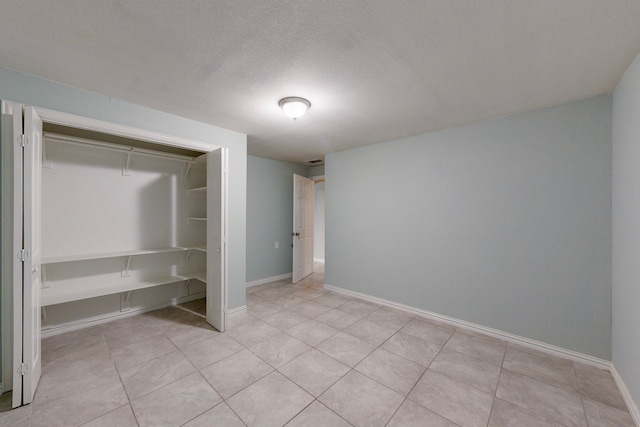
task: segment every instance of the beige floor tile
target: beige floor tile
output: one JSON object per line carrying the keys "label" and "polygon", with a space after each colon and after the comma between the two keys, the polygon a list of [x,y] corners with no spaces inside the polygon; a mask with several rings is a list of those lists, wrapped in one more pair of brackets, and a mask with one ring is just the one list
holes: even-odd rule
{"label": "beige floor tile", "polygon": [[306,391],[316,397],[322,393],[348,372],[350,368],[334,359],[315,349],[312,349],[305,353],[280,368],[279,371],[301,387]]}
{"label": "beige floor tile", "polygon": [[293,294],[289,295],[283,296],[274,301],[276,305],[286,308],[291,308],[309,301],[310,300],[301,296],[296,296]]}
{"label": "beige floor tile", "polygon": [[231,427],[245,427],[245,425],[229,407],[226,403],[223,402],[192,420],[182,427],[210,427],[214,426]]}
{"label": "beige floor tile", "polygon": [[508,402],[496,398],[494,401],[488,427],[509,427],[513,426],[540,427],[562,427],[561,425],[519,407]]}
{"label": "beige floor tile", "polygon": [[264,289],[262,289],[252,294],[257,297],[261,298],[267,301],[273,302],[277,300],[281,297],[289,295],[294,292],[293,285],[282,285]]}
{"label": "beige floor tile", "polygon": [[159,334],[152,336],[148,339],[133,343],[123,347],[111,351],[112,358],[116,365],[120,369],[125,369],[133,367],[163,355],[173,352],[177,350],[176,346],[163,334]]}
{"label": "beige floor tile", "polygon": [[206,317],[206,298],[196,300],[177,305],[179,307],[191,311],[204,317]]}
{"label": "beige floor tile", "polygon": [[226,332],[229,336],[237,341],[244,346],[248,348],[277,334],[280,333],[280,330],[260,320],[254,319],[253,320],[249,320]]}
{"label": "beige floor tile", "polygon": [[348,297],[335,293],[329,292],[321,297],[314,299],[314,302],[324,305],[331,308],[335,308],[345,303],[353,300],[353,298]]}
{"label": "beige floor tile", "polygon": [[408,399],[404,401],[404,402],[393,417],[387,426],[388,427],[458,427],[457,425],[435,413]]}
{"label": "beige floor tile", "polygon": [[83,425],[83,427],[137,427],[138,425],[132,410],[131,406],[127,404]]}
{"label": "beige floor tile", "polygon": [[472,335],[461,330],[457,330],[446,343],[445,349],[453,350],[492,364],[501,367],[504,357],[506,351],[507,343],[503,341],[489,337],[480,338],[477,334]]}
{"label": "beige floor tile", "polygon": [[267,340],[261,342],[249,348],[252,352],[275,368],[278,368],[310,349],[310,346],[285,333],[280,333],[271,337]]}
{"label": "beige floor tile", "polygon": [[599,402],[583,399],[584,405],[589,427],[608,427],[612,426],[621,427],[635,427],[635,424],[631,416],[627,410],[621,410]]}
{"label": "beige floor tile", "polygon": [[262,319],[264,322],[269,324],[283,331],[291,328],[307,321],[309,318],[301,314],[288,310],[284,310],[279,312],[272,315],[266,317]]}
{"label": "beige floor tile", "polygon": [[425,371],[425,367],[416,363],[382,349],[375,350],[354,368],[359,372],[377,381],[400,394],[406,396],[417,382]]}
{"label": "beige floor tile", "polygon": [[381,347],[384,349],[427,367],[434,359],[441,349],[441,346],[431,343],[419,338],[406,334],[401,331],[399,331],[385,342]]}
{"label": "beige floor tile", "polygon": [[33,403],[31,425],[35,427],[44,426],[48,427],[81,425],[128,403],[127,396],[121,382],[111,378],[105,378],[65,395],[58,395],[54,398],[44,399]]}
{"label": "beige floor tile", "polygon": [[226,334],[220,334],[183,348],[182,353],[197,369],[201,369],[213,363],[217,362],[238,352],[242,351],[245,348]]}
{"label": "beige floor tile", "polygon": [[362,318],[367,316],[380,308],[380,306],[376,304],[372,304],[361,301],[349,301],[344,304],[340,305],[337,309],[358,318]]}
{"label": "beige floor tile", "polygon": [[104,332],[111,331],[123,328],[138,328],[143,326],[154,325],[154,320],[148,316],[142,315],[137,315],[102,323],[96,327]]}
{"label": "beige floor tile", "polygon": [[263,318],[271,315],[283,310],[283,306],[264,300],[264,302],[257,303],[253,304],[249,304],[249,301],[247,301],[248,311],[249,314],[257,318]]}
{"label": "beige floor tile", "polygon": [[350,427],[351,425],[342,418],[322,404],[317,401],[315,401],[307,407],[292,420],[285,425],[288,427]]}
{"label": "beige floor tile", "polygon": [[161,329],[154,323],[146,323],[135,328],[125,327],[114,329],[104,330],[103,333],[107,344],[110,350],[113,351],[131,344],[137,342],[145,340],[152,336],[162,333]]}
{"label": "beige floor tile", "polygon": [[273,371],[272,367],[263,361],[248,350],[244,350],[223,360],[209,366],[201,370],[201,373],[224,399],[227,399],[244,388]]}
{"label": "beige floor tile", "polygon": [[604,370],[578,363],[574,363],[574,366],[577,378],[577,384],[576,389],[580,395],[587,399],[603,403],[625,411],[627,410],[626,405],[610,372]]}
{"label": "beige floor tile", "polygon": [[295,327],[291,328],[286,331],[288,334],[293,336],[311,346],[316,346],[331,337],[337,334],[339,331],[331,327],[312,319],[305,322]]}
{"label": "beige floor tile", "polygon": [[189,324],[187,328],[178,333],[167,332],[167,335],[176,346],[181,350],[195,343],[220,335],[220,333],[203,319],[200,319]]}
{"label": "beige floor tile", "polygon": [[299,286],[295,286],[299,289],[292,294],[294,296],[300,297],[307,300],[312,300],[319,297],[324,296],[325,292],[321,290],[315,289],[309,287]]}
{"label": "beige floor tile", "polygon": [[121,378],[130,399],[134,400],[139,398],[164,386],[193,373],[195,369],[191,363],[186,359],[182,353],[176,351],[149,361],[131,368],[119,370]]}
{"label": "beige floor tile", "polygon": [[396,332],[395,330],[364,319],[361,319],[344,330],[345,332],[357,337],[375,346],[379,346]]}
{"label": "beige floor tile", "polygon": [[346,333],[340,333],[328,339],[316,347],[317,349],[343,363],[351,367],[353,367],[371,353],[376,347]]}
{"label": "beige floor tile", "polygon": [[313,397],[278,372],[273,372],[265,377],[231,397],[227,403],[240,418],[249,426],[283,426],[313,401]]}
{"label": "beige floor tile", "polygon": [[402,396],[388,388],[357,372],[351,371],[318,398],[321,402],[353,425],[360,426],[385,426],[404,400]]}
{"label": "beige floor tile", "polygon": [[501,374],[496,394],[497,397],[543,417],[569,427],[583,427],[587,425],[581,399],[578,395],[560,388],[503,370]]}
{"label": "beige floor tile", "polygon": [[383,307],[382,307],[368,315],[365,319],[385,327],[393,329],[397,331],[408,323],[413,317],[412,315]]}
{"label": "beige floor tile", "polygon": [[428,368],[430,369],[457,380],[475,388],[493,395],[495,391],[501,371],[500,367],[491,364],[454,351],[449,350],[445,347],[438,355]]}
{"label": "beige floor tile", "polygon": [[410,399],[449,420],[461,426],[483,427],[487,425],[493,400],[493,395],[475,389],[465,384],[428,369],[409,395]]}
{"label": "beige floor tile", "polygon": [[354,323],[359,320],[359,318],[338,310],[333,309],[315,317],[314,319],[331,327],[335,329],[342,330],[346,328]]}
{"label": "beige floor tile", "polygon": [[569,391],[574,391],[577,384],[577,380],[572,361],[555,356],[538,352],[522,351],[522,347],[520,347],[509,344],[503,362],[503,368],[515,373],[543,382],[563,388]]}
{"label": "beige floor tile", "polygon": [[81,329],[49,337],[42,339],[41,345],[43,356],[43,363],[45,363],[45,359],[54,358],[56,351],[61,349],[63,353],[67,354],[70,349],[74,349],[81,345],[85,346],[97,342],[103,342],[104,338],[102,334],[102,329],[99,325],[87,328]]}
{"label": "beige floor tile", "polygon": [[331,308],[313,301],[309,301],[302,304],[292,307],[291,310],[298,313],[308,317],[312,318],[327,311],[331,310]]}
{"label": "beige floor tile", "polygon": [[179,426],[208,410],[222,401],[220,397],[199,373],[194,373],[190,375],[153,392],[137,400],[133,400],[131,404],[137,420],[141,427],[150,426]]}
{"label": "beige floor tile", "polygon": [[7,412],[0,413],[0,425],[4,426],[19,427],[31,427],[32,409],[33,405],[29,405],[20,407]]}
{"label": "beige floor tile", "polygon": [[414,318],[405,325],[401,330],[402,332],[416,337],[440,346],[444,345],[456,329],[452,326],[429,320]]}
{"label": "beige floor tile", "polygon": [[54,362],[42,367],[42,371],[40,381],[35,396],[36,401],[61,395],[66,395],[73,392],[78,389],[89,386],[100,378],[105,377],[116,378],[117,374],[112,359],[109,357],[108,352],[92,353],[83,351],[84,349],[79,351],[84,357],[70,360]]}

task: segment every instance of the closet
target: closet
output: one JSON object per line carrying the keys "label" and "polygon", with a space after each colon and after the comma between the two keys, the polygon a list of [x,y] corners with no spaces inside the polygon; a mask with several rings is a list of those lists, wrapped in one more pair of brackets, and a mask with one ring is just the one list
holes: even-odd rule
{"label": "closet", "polygon": [[[15,169],[3,172],[3,191],[8,174],[13,180],[13,231],[3,226],[3,239],[11,237],[15,256],[12,265],[14,312],[14,366],[27,371],[21,381],[14,375],[14,407],[16,402],[16,389],[22,388],[22,404],[29,403],[38,382],[40,358],[40,336],[72,329],[152,309],[206,297],[206,319],[217,330],[224,330],[226,298],[225,261],[226,243],[226,150],[205,144],[50,111],[3,102],[3,156],[12,155]],[[6,130],[9,121],[13,132]]]}

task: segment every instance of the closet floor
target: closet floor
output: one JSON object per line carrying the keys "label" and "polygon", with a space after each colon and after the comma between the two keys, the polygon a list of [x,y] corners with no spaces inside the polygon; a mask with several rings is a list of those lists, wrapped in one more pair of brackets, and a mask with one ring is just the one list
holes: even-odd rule
{"label": "closet floor", "polygon": [[323,290],[324,274],[321,267],[298,285],[278,281],[247,289],[248,313],[232,319],[228,332],[221,334],[206,325],[202,300],[48,338],[43,341],[43,372],[33,404],[0,414],[0,426],[138,426],[179,425],[192,426],[426,426],[634,426],[609,372],[485,336]]}

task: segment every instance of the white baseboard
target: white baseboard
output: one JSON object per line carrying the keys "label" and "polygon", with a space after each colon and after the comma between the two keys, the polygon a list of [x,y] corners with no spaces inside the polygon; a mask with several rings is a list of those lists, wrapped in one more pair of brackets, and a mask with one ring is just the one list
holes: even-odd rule
{"label": "white baseboard", "polygon": [[275,281],[280,280],[288,279],[292,277],[292,273],[289,273],[281,275],[266,278],[253,281],[249,282],[246,283],[246,287],[258,286],[259,285]]}
{"label": "white baseboard", "polygon": [[314,262],[323,263],[323,264],[325,263],[325,259],[318,258],[314,258],[313,260]]}
{"label": "white baseboard", "polygon": [[628,410],[636,425],[636,426],[640,426],[640,410],[635,402],[632,397],[624,381],[616,369],[614,365],[612,365],[610,371],[617,386],[626,404]]}
{"label": "white baseboard", "polygon": [[571,350],[559,347],[535,340],[487,327],[451,317],[431,312],[388,300],[356,292],[326,284],[325,283],[323,288],[339,293],[364,300],[372,302],[422,317],[445,323],[464,329],[480,333],[547,353],[582,363],[602,369],[611,370],[612,366],[611,362],[606,360]]}
{"label": "white baseboard", "polygon": [[78,330],[119,319],[133,316],[179,304],[185,303],[206,297],[206,293],[200,293],[192,295],[172,299],[164,303],[149,306],[134,308],[124,312],[111,313],[82,320],[62,324],[42,329],[41,334],[42,338],[46,338],[67,332]]}
{"label": "white baseboard", "polygon": [[247,307],[248,306],[244,305],[233,309],[227,310],[227,320],[229,320],[239,316],[247,313]]}

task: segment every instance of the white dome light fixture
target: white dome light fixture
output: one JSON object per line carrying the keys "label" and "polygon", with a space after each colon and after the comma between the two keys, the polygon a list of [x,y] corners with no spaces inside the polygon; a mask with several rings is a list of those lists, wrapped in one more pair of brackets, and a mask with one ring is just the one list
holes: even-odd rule
{"label": "white dome light fixture", "polygon": [[311,103],[306,99],[299,97],[287,97],[280,100],[278,104],[283,111],[285,115],[295,120],[298,118],[303,116],[311,106]]}

